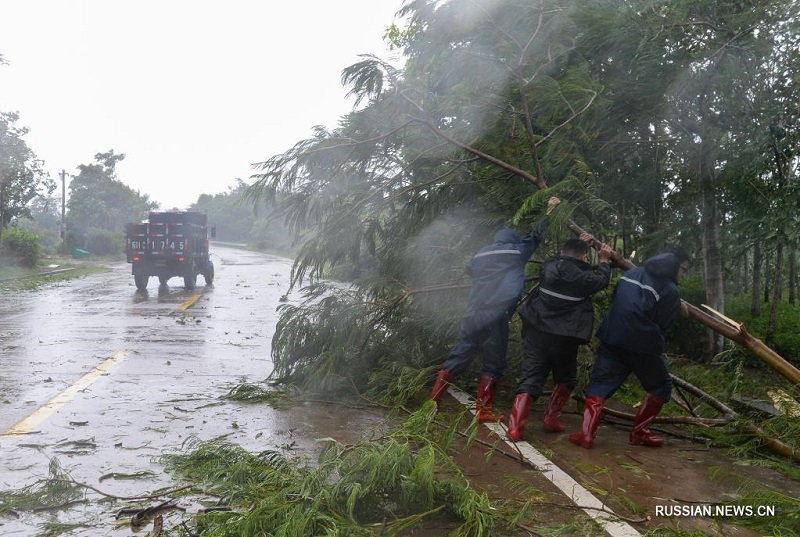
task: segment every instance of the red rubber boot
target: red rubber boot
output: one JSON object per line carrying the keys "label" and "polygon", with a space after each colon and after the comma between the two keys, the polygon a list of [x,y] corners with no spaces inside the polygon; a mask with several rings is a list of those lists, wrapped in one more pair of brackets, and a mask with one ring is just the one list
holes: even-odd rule
{"label": "red rubber boot", "polygon": [[604,398],[597,396],[588,396],[585,401],[581,432],[577,433],[570,433],[569,440],[573,443],[587,449],[591,450],[602,415]]}
{"label": "red rubber boot", "polygon": [[568,400],[571,394],[571,390],[564,384],[557,384],[549,400],[544,414],[543,427],[544,431],[549,432],[563,432],[566,428],[559,420],[562,408]]}
{"label": "red rubber boot", "polygon": [[455,376],[443,369],[439,373],[434,385],[430,393],[429,399],[436,401],[437,409],[440,407],[440,400],[451,384],[455,380]]}
{"label": "red rubber boot", "polygon": [[661,447],[664,443],[664,439],[659,437],[654,436],[648,428],[649,424],[657,417],[666,401],[658,396],[648,393],[641,404],[635,417],[629,440],[632,445],[642,445],[652,447]]}
{"label": "red rubber boot", "polygon": [[525,424],[529,416],[532,404],[535,400],[532,395],[525,393],[518,393],[515,398],[509,417],[507,435],[508,439],[515,443],[523,438]]}
{"label": "red rubber boot", "polygon": [[477,419],[479,423],[496,422],[502,421],[503,417],[501,413],[494,413],[492,401],[494,397],[496,389],[500,379],[486,375],[481,375],[477,396]]}

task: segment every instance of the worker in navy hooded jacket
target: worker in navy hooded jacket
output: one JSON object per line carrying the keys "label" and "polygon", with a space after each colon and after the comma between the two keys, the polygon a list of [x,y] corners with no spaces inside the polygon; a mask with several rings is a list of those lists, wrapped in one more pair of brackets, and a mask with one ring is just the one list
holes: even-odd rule
{"label": "worker in navy hooded jacket", "polygon": [[647,393],[635,416],[629,440],[631,444],[658,447],[664,444],[664,439],[653,435],[648,428],[671,396],[672,383],[663,356],[665,348],[665,334],[680,315],[688,315],[687,306],[681,303],[677,285],[684,277],[689,264],[689,256],[679,248],[647,259],[641,266],[626,271],[615,287],[611,305],[596,334],[600,342],[586,395],[581,432],[568,435],[570,441],[584,448],[592,448],[601,417],[604,401],[615,393],[632,372]]}
{"label": "worker in navy hooded jacket", "polygon": [[430,393],[430,397],[438,406],[441,398],[453,381],[468,368],[480,350],[483,356],[482,372],[477,393],[477,418],[480,423],[502,420],[502,416],[494,414],[492,402],[498,383],[506,373],[509,320],[522,294],[525,277],[525,266],[542,241],[550,220],[546,218],[560,201],[557,197],[551,197],[548,202],[546,214],[523,240],[511,228],[503,228],[495,234],[494,243],[481,248],[468,264],[466,271],[473,281],[464,317],[461,324],[459,340],[449,353]]}
{"label": "worker in navy hooded jacket", "polygon": [[538,286],[520,308],[524,349],[520,378],[515,399],[509,417],[507,435],[510,440],[516,442],[522,438],[532,404],[541,394],[545,382],[552,371],[554,388],[544,411],[543,427],[546,432],[561,432],[566,428],[559,421],[562,408],[569,398],[576,383],[577,356],[580,345],[589,343],[594,329],[594,309],[592,295],[606,288],[610,280],[610,261],[612,250],[608,244],[600,244],[598,254],[599,265],[595,267],[586,262],[593,236],[584,232],[580,237],[567,240],[558,255],[544,262],[541,267]]}

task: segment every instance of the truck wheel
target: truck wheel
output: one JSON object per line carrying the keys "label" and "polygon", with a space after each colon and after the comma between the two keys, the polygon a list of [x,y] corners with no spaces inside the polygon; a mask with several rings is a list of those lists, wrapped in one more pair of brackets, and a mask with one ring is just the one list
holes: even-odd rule
{"label": "truck wheel", "polygon": [[197,268],[193,260],[190,265],[189,270],[184,276],[184,285],[185,289],[190,290],[194,289],[196,283],[197,273]]}
{"label": "truck wheel", "polygon": [[144,274],[135,274],[134,277],[135,284],[138,290],[146,290],[149,280],[149,276]]}
{"label": "truck wheel", "polygon": [[213,283],[215,271],[214,273],[214,267],[213,263],[209,260],[207,265],[206,270],[203,274],[205,281],[206,285],[212,285]]}

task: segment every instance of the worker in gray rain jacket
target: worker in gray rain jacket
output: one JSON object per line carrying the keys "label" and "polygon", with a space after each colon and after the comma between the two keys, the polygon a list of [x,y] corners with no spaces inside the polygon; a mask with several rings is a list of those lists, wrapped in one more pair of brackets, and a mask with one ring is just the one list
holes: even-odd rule
{"label": "worker in gray rain jacket", "polygon": [[631,444],[658,447],[664,444],[664,440],[652,434],[648,428],[671,396],[672,384],[663,354],[665,349],[665,334],[681,314],[688,315],[687,307],[681,303],[678,286],[688,270],[689,256],[677,248],[645,260],[642,267],[636,267],[625,272],[615,287],[611,305],[596,334],[600,342],[586,394],[581,432],[569,434],[570,441],[584,448],[592,448],[601,417],[604,401],[613,395],[632,373],[636,376],[646,393],[635,417],[629,440]]}
{"label": "worker in gray rain jacket", "polygon": [[483,356],[482,372],[477,393],[477,418],[479,422],[500,421],[502,417],[494,413],[492,401],[498,384],[506,372],[509,320],[521,297],[524,285],[526,264],[543,240],[549,221],[547,217],[560,201],[557,197],[550,197],[546,214],[525,238],[520,238],[511,228],[504,228],[497,232],[493,243],[480,249],[468,264],[466,271],[473,281],[464,317],[461,323],[459,340],[450,352],[431,390],[430,397],[438,406],[442,396],[453,381],[469,367],[480,350]]}
{"label": "worker in gray rain jacket", "polygon": [[541,267],[538,285],[518,311],[522,320],[523,356],[521,372],[516,395],[509,417],[507,435],[510,440],[516,442],[522,438],[532,404],[541,395],[545,381],[552,371],[554,387],[544,412],[543,427],[546,432],[562,432],[565,428],[559,421],[561,410],[569,398],[576,383],[577,356],[580,345],[589,343],[594,326],[594,310],[592,295],[606,288],[610,280],[610,257],[613,250],[606,244],[601,244],[598,253],[599,266],[595,267],[586,262],[593,236],[584,232],[581,237],[567,240],[559,255],[544,262]]}

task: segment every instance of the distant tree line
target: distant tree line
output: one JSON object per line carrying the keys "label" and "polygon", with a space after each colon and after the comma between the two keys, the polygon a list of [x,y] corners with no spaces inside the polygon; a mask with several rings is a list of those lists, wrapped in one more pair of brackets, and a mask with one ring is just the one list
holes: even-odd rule
{"label": "distant tree line", "polygon": [[293,252],[293,237],[275,207],[280,204],[280,200],[254,206],[246,202],[244,196],[250,185],[238,178],[233,186],[226,192],[213,194],[201,194],[191,208],[193,210],[202,210],[208,214],[209,222],[216,230],[216,240],[243,244],[253,248],[288,255]]}
{"label": "distant tree line", "polygon": [[[11,236],[6,240],[6,261],[10,263],[24,260],[24,264],[34,267],[41,254],[58,253],[63,247],[67,253],[77,248],[99,255],[119,255],[124,247],[124,228],[126,223],[146,219],[150,211],[160,210],[158,203],[150,200],[149,195],[132,189],[117,177],[116,167],[126,156],[111,150],[95,154],[95,163],[76,166],[78,173],[69,177],[64,227],[65,237],[61,238],[61,198],[54,195],[55,183],[41,171],[41,164],[22,138],[28,130],[13,126],[18,119],[15,114],[0,115],[0,140],[10,163],[3,163],[0,190],[2,203],[3,231],[10,227]],[[292,254],[292,238],[273,208],[266,205],[255,208],[249,204],[243,204],[243,194],[249,185],[238,179],[235,186],[223,193],[202,195],[187,209],[205,211],[209,216],[209,222],[217,229],[217,239],[284,254]],[[11,166],[20,162],[19,169]],[[16,154],[5,147],[15,149]]]}

